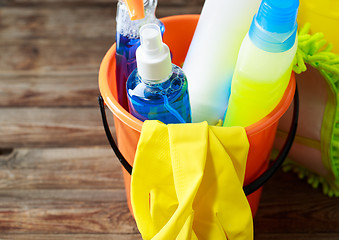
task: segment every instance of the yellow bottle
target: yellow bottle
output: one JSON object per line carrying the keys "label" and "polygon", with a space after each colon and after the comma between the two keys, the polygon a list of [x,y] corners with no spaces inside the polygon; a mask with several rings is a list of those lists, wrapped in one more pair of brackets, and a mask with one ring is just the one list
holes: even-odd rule
{"label": "yellow bottle", "polygon": [[254,18],[249,31],[242,43],[239,53],[232,81],[231,94],[224,122],[224,126],[239,126],[246,127],[260,120],[272,111],[280,101],[289,82],[292,69],[292,64],[297,48],[296,21],[296,17],[299,4],[298,0],[263,0],[257,13]]}

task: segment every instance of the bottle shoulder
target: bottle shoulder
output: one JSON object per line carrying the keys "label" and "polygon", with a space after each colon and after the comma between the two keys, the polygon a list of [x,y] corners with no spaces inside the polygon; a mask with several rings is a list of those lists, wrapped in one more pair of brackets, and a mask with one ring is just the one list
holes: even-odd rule
{"label": "bottle shoulder", "polygon": [[253,43],[250,38],[248,34],[247,34],[244,39],[241,45],[238,58],[247,58],[252,59],[255,57],[256,59],[263,58],[263,60],[268,60],[272,59],[277,60],[284,58],[293,58],[295,54],[297,48],[298,40],[297,42],[297,37],[295,38],[294,45],[289,49],[285,51],[281,52],[272,52],[266,51],[260,48]]}
{"label": "bottle shoulder", "polygon": [[295,39],[295,43],[291,48],[286,51],[277,53],[269,52],[261,49],[254,44],[250,39],[247,34],[242,43],[239,53],[235,71],[240,74],[244,74],[251,77],[255,78],[259,78],[262,80],[272,78],[272,76],[279,76],[284,74],[290,67],[294,59],[297,48],[297,38]]}
{"label": "bottle shoulder", "polygon": [[166,96],[169,101],[176,99],[179,96],[183,94],[183,92],[187,91],[187,80],[185,75],[183,71],[176,65],[172,65],[172,73],[170,77],[164,81],[162,81],[159,83],[151,83],[150,81],[146,81],[142,80],[138,74],[137,68],[134,70],[129,77],[126,84],[127,93],[129,97],[135,100],[138,99],[139,101],[150,102],[154,101],[155,103],[159,102],[163,102],[164,96]]}

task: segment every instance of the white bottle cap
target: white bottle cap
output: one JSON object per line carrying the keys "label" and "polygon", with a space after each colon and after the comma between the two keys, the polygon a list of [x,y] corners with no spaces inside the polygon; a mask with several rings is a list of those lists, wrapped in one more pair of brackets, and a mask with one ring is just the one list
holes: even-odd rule
{"label": "white bottle cap", "polygon": [[136,57],[138,72],[141,78],[146,81],[148,80],[159,81],[164,80],[169,78],[172,72],[172,66],[169,49],[167,45],[163,43],[159,26],[155,24],[147,24],[142,26],[140,30],[140,36],[141,44],[138,48],[136,52]]}

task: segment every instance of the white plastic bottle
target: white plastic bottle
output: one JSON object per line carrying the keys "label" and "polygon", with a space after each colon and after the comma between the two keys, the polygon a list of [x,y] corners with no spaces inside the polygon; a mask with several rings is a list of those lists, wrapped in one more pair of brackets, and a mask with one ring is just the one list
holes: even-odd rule
{"label": "white plastic bottle", "polygon": [[224,126],[241,126],[246,127],[260,120],[270,113],[279,103],[288,85],[291,74],[293,61],[297,48],[297,25],[296,21],[299,2],[298,0],[263,0],[257,13],[254,18],[249,31],[242,43],[232,81],[231,93],[228,108],[224,122]]}
{"label": "white plastic bottle", "polygon": [[242,41],[248,31],[253,16],[257,11],[260,4],[260,0],[206,0],[190,46],[184,63],[183,68],[188,80],[192,114],[192,122],[200,122],[206,120],[209,124],[213,125],[217,123],[219,119],[223,119],[227,107],[230,91],[231,81],[237,58],[239,49]]}

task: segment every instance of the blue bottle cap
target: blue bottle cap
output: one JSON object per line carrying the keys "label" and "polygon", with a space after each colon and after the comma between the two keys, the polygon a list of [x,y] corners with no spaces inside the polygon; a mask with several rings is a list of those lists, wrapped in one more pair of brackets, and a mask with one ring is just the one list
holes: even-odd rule
{"label": "blue bottle cap", "polygon": [[258,47],[266,51],[273,52],[282,52],[287,50],[291,48],[294,44],[296,35],[297,27],[297,23],[296,21],[299,4],[299,0],[263,0],[259,8],[258,13],[254,16],[249,32],[249,36],[253,43]]}

